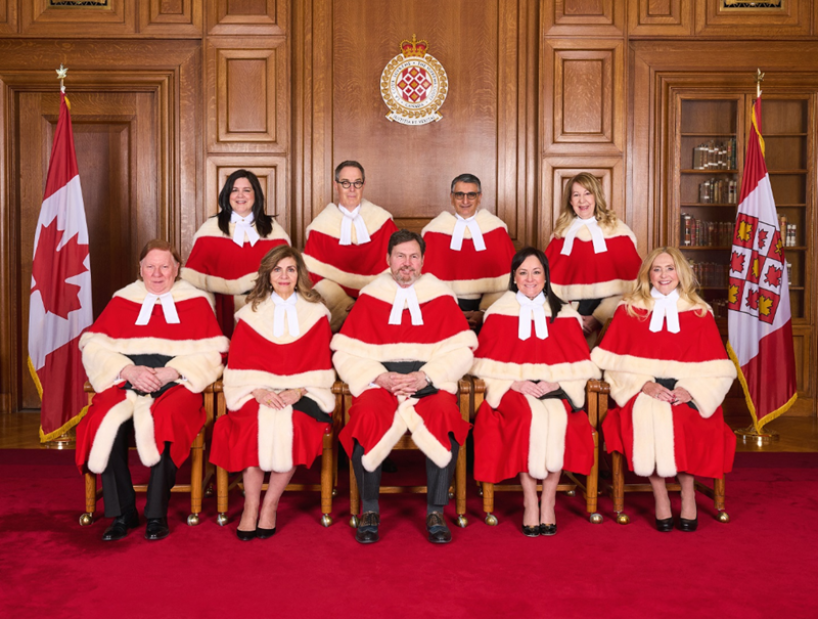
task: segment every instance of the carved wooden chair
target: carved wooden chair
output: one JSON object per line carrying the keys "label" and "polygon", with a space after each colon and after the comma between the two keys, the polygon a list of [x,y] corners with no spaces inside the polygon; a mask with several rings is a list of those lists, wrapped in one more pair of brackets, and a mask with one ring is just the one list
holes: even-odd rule
{"label": "carved wooden chair", "polygon": [[[343,415],[342,383],[336,382],[332,389],[336,400],[335,409],[332,414],[332,424],[323,437],[323,450],[321,458],[321,471],[320,484],[312,484],[292,483],[287,485],[286,490],[293,491],[321,491],[321,524],[328,528],[332,523],[332,501],[337,492],[338,471],[337,464],[338,433],[340,432]],[[228,471],[216,466],[216,483],[218,522],[223,527],[228,520],[229,491],[236,487],[243,488],[241,473],[230,479]],[[221,380],[214,384],[217,418],[227,413]],[[262,487],[263,492],[267,490],[268,484],[264,483]]]}
{"label": "carved wooden chair", "polygon": [[[189,526],[199,525],[204,490],[213,474],[213,467],[207,463],[206,454],[206,435],[212,426],[214,417],[214,385],[209,385],[203,393],[203,399],[206,415],[205,423],[191,445],[191,479],[189,484],[176,483],[171,490],[172,493],[190,493],[190,513],[186,521]],[[87,526],[93,522],[96,504],[103,495],[101,485],[97,483],[98,475],[87,470],[84,475],[85,483],[85,512],[79,517],[80,526]],[[88,396],[89,406],[95,393],[90,383],[86,382],[84,388]],[[147,492],[147,484],[135,484],[133,489],[137,492]]]}
{"label": "carved wooden chair", "polygon": [[[466,444],[460,446],[454,475],[449,493],[449,498],[455,498],[457,517],[456,521],[458,526],[465,528],[468,522],[466,516]],[[463,419],[468,422],[472,396],[473,383],[469,378],[464,378],[459,381],[459,386],[457,395],[461,414]],[[350,507],[351,517],[349,523],[351,527],[357,528],[360,509],[360,496],[353,468],[350,462]],[[409,493],[427,493],[427,486],[389,486],[381,485],[380,494]],[[408,431],[395,446],[393,450],[419,450]],[[341,384],[344,401],[344,422],[348,421],[352,400],[352,396],[347,385]]]}
{"label": "carved wooden chair", "polygon": [[[585,499],[586,510],[591,523],[597,524],[601,523],[603,519],[601,514],[597,512],[598,498],[599,444],[597,427],[600,420],[600,413],[607,410],[607,397],[609,390],[608,384],[597,380],[590,380],[586,387],[586,400],[588,417],[593,429],[594,451],[594,462],[590,473],[586,476],[577,475],[573,473],[565,471],[557,487],[557,491],[565,492],[568,496],[575,496],[578,488]],[[486,524],[495,527],[498,523],[497,517],[493,514],[495,492],[502,491],[511,491],[522,492],[522,486],[518,484],[494,484],[486,482],[480,482]],[[474,379],[475,411],[483,401],[485,390],[485,385],[481,379]],[[537,487],[538,492],[543,489],[539,483]]]}

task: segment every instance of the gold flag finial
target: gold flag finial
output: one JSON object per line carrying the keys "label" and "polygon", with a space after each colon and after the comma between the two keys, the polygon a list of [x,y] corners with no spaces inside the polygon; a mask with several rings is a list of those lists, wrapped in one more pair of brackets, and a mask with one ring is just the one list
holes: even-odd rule
{"label": "gold flag finial", "polygon": [[760,68],[757,68],[756,83],[756,93],[757,99],[761,97],[762,90],[761,89],[761,83],[764,79],[765,75],[766,74],[761,72]]}
{"label": "gold flag finial", "polygon": [[57,77],[60,81],[60,88],[62,93],[66,93],[65,92],[64,80],[66,79],[67,75],[68,68],[64,67],[61,62],[60,68],[56,70]]}

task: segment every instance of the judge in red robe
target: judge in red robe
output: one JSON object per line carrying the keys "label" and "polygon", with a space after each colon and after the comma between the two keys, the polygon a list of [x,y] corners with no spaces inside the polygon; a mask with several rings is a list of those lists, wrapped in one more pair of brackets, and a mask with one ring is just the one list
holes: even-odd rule
{"label": "judge in red robe", "polygon": [[378,497],[382,462],[407,430],[427,459],[427,529],[431,543],[451,542],[451,534],[442,516],[460,445],[466,440],[470,425],[462,419],[455,396],[459,380],[470,368],[477,341],[448,287],[432,275],[422,273],[424,243],[419,234],[402,230],[391,236],[387,258],[389,270],[363,289],[342,329],[332,340],[333,361],[340,377],[348,384],[353,397],[349,422],[340,434],[340,441],[351,458],[363,503],[363,512],[355,539],[364,544],[378,541],[379,508]]}
{"label": "judge in red robe", "polygon": [[189,455],[192,443],[206,419],[201,392],[221,375],[223,355],[227,353],[229,343],[216,322],[210,295],[177,278],[179,267],[178,255],[166,241],[156,240],[148,243],[140,254],[140,280],[117,292],[99,317],[80,339],[83,362],[89,379],[96,393],[86,415],[77,427],[76,464],[102,476],[105,515],[115,520],[102,537],[107,541],[121,539],[138,524],[134,492],[128,467],[128,436],[133,429],[140,461],[151,470],[145,514],[147,520],[146,539],[161,539],[168,534],[167,513],[170,491],[178,468]]}
{"label": "judge in red robe", "polygon": [[583,318],[583,328],[589,345],[593,345],[600,329],[612,316],[619,301],[632,287],[641,263],[636,247],[636,240],[632,231],[607,208],[602,187],[598,179],[590,173],[584,172],[573,177],[566,183],[562,211],[545,252],[549,261],[553,290],[562,299],[573,304]]}
{"label": "judge in red robe", "polygon": [[457,297],[458,304],[472,327],[478,329],[483,320],[483,312],[507,290],[508,282],[507,266],[514,255],[515,250],[505,224],[501,219],[480,207],[482,192],[480,179],[471,174],[461,174],[452,181],[450,199],[455,213],[443,212],[423,228],[422,235],[427,245],[423,268],[451,287]]}
{"label": "judge in red robe", "polygon": [[731,471],[735,450],[735,436],[724,421],[721,404],[736,376],[735,366],[728,358],[710,307],[695,293],[695,279],[687,262],[676,248],[656,248],[647,258],[640,269],[635,290],[619,307],[603,340],[592,354],[592,359],[603,370],[616,406],[610,409],[602,425],[608,452],[623,452],[631,470],[650,479],[656,503],[656,526],[661,531],[671,531],[674,525],[664,478],[677,476],[682,487],[682,505],[679,529],[693,532],[697,525],[694,485],[694,475],[718,478]]}
{"label": "judge in red robe", "polygon": [[[554,507],[557,486],[563,469],[587,475],[593,466],[594,456],[593,430],[583,409],[586,382],[601,375],[591,359],[582,331],[580,316],[552,292],[548,283],[548,262],[541,251],[528,246],[513,256],[510,289],[486,311],[472,373],[485,381],[487,392],[476,418],[474,433],[475,455],[474,472],[476,480],[496,483],[519,474],[523,488],[525,509],[522,530],[527,537],[556,534]],[[537,497],[537,480],[542,480],[543,491],[541,501]]]}
{"label": "judge in red robe", "polygon": [[[236,535],[243,541],[272,536],[276,530],[276,510],[281,496],[299,465],[310,467],[323,448],[323,436],[328,431],[335,402],[331,389],[336,375],[331,363],[329,313],[312,287],[306,267],[299,251],[284,245],[271,251],[262,261],[253,291],[248,295],[247,303],[237,314],[237,324],[231,344],[231,352],[223,383],[228,413],[215,423],[210,460],[227,471],[243,471],[245,505]],[[262,505],[260,499],[265,472],[270,472],[268,488]]]}
{"label": "judge in red robe", "polygon": [[304,258],[316,290],[322,297],[332,316],[331,323],[333,333],[339,330],[360,290],[385,270],[384,258],[390,237],[397,229],[390,213],[364,199],[365,175],[362,165],[356,161],[344,161],[336,167],[334,183],[338,198],[338,204],[329,203],[306,229],[307,238],[304,250]]}
{"label": "judge in red robe", "polygon": [[195,234],[193,247],[187,262],[181,273],[181,277],[198,288],[215,294],[217,317],[225,335],[231,337],[234,326],[234,313],[244,305],[246,295],[253,287],[261,259],[272,249],[280,245],[290,245],[290,238],[281,226],[269,215],[265,213],[265,198],[258,179],[254,173],[240,168],[228,177],[219,195],[219,214],[208,219]]}

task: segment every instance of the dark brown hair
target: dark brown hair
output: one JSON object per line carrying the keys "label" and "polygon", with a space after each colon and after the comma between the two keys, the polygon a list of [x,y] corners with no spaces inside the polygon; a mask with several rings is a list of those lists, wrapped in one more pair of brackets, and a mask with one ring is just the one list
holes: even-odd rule
{"label": "dark brown hair", "polygon": [[320,294],[313,289],[308,270],[301,254],[298,250],[288,245],[279,245],[268,252],[261,261],[256,279],[253,288],[247,297],[247,303],[252,304],[252,310],[256,311],[259,304],[270,296],[273,290],[270,280],[270,275],[281,260],[288,257],[293,258],[296,264],[298,274],[295,289],[302,298],[309,302],[318,303],[322,301]]}

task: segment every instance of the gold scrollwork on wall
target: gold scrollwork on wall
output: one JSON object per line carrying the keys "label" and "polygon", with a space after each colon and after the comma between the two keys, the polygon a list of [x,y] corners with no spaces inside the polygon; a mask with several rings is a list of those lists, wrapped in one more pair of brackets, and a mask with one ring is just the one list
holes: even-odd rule
{"label": "gold scrollwork on wall", "polygon": [[775,9],[782,8],[783,4],[783,0],[775,0],[760,2],[749,2],[745,0],[721,0],[721,8],[726,9]]}
{"label": "gold scrollwork on wall", "polygon": [[48,0],[48,8],[110,8],[110,0]]}

